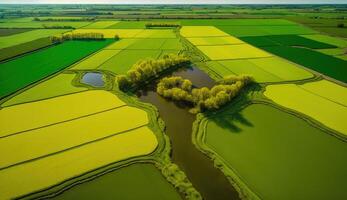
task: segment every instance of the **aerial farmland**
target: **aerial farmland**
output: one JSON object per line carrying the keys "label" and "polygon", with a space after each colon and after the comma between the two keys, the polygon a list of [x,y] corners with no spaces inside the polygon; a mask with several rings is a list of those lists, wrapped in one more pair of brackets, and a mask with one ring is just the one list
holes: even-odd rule
{"label": "aerial farmland", "polygon": [[0,200],[16,199],[93,200],[338,200],[347,199],[347,6],[338,1],[334,4],[294,4],[217,4],[193,4],[148,4],[144,2],[131,5],[118,1],[108,4],[87,0],[81,4],[58,4],[50,0],[43,0],[36,4],[20,4],[9,1],[0,6]]}

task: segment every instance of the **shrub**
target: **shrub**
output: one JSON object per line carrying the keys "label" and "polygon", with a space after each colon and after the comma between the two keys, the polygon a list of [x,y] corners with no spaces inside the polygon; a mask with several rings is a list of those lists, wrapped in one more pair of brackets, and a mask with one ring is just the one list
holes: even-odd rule
{"label": "shrub", "polygon": [[218,82],[215,86],[210,89],[206,87],[200,88],[196,88],[192,89],[193,85],[190,81],[181,77],[174,77],[164,78],[158,83],[157,88],[157,93],[165,98],[170,99],[176,101],[181,101],[186,102],[194,106],[190,111],[194,113],[201,112],[208,110],[215,110],[226,104],[234,98],[240,91],[245,86],[253,81],[253,77],[246,75],[242,75],[240,76],[229,76]]}
{"label": "shrub", "polygon": [[[125,76],[121,76],[117,79],[119,87],[122,91],[126,91],[126,90],[139,87],[146,83],[152,79],[161,75],[165,71],[173,67],[182,66],[190,62],[188,58],[182,56],[170,54],[168,55],[164,55],[162,59],[154,60],[152,59],[139,61],[133,65],[131,69],[127,72]],[[186,87],[190,87],[187,84]],[[190,83],[185,83],[188,84]]]}

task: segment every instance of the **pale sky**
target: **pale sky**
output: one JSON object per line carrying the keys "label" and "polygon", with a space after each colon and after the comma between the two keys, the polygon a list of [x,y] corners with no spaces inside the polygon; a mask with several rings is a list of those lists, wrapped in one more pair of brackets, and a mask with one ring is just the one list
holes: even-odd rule
{"label": "pale sky", "polygon": [[67,4],[71,3],[78,4],[332,4],[336,3],[341,4],[347,4],[347,0],[0,0],[0,4],[4,3],[5,4],[19,4],[23,3],[30,4],[39,4],[43,3],[56,4],[56,3],[63,4]]}

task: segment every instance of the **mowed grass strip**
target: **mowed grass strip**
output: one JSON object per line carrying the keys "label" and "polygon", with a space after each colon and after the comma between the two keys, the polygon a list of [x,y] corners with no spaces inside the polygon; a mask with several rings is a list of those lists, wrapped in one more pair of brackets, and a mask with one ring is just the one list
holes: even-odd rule
{"label": "mowed grass strip", "polygon": [[76,75],[74,74],[60,74],[56,76],[43,82],[38,84],[31,88],[26,90],[15,96],[11,98],[2,104],[0,105],[4,107],[23,103],[35,101],[48,98],[55,97],[60,95],[69,94],[82,91],[87,90],[87,88],[80,87],[76,87],[72,85],[72,82]]}
{"label": "mowed grass strip", "polygon": [[42,38],[43,38],[63,33],[69,31],[66,29],[37,29],[39,30],[34,30],[21,33],[8,36],[4,36],[0,37],[1,42],[0,43],[0,49],[5,48],[12,46],[13,46],[28,42]]}
{"label": "mowed grass strip", "polygon": [[330,81],[324,80],[320,80],[322,81],[309,82],[299,86],[304,89],[318,95],[322,97],[346,106],[347,106],[347,88],[343,86],[337,84]]}
{"label": "mowed grass strip", "polygon": [[238,44],[234,45],[225,45],[205,46],[198,46],[196,47],[212,60],[221,60],[236,59],[257,58],[267,57],[271,57],[272,55],[264,51],[250,45],[246,44]]}
{"label": "mowed grass strip", "polygon": [[117,74],[123,74],[127,72],[134,64],[140,60],[152,58],[153,59],[157,58],[161,53],[161,50],[123,50],[110,59],[98,68],[99,69],[108,70]]}
{"label": "mowed grass strip", "polygon": [[183,26],[180,30],[180,34],[184,37],[188,38],[193,37],[217,37],[228,36],[228,34],[222,31],[215,27],[211,26]]}
{"label": "mowed grass strip", "polygon": [[198,46],[207,45],[225,45],[236,44],[240,44],[245,43],[239,39],[235,37],[229,36],[224,36],[222,37],[204,37],[186,38],[186,39],[194,45]]}
{"label": "mowed grass strip", "polygon": [[82,28],[93,29],[103,29],[114,25],[120,22],[118,21],[99,21],[95,22],[84,27]]}
{"label": "mowed grass strip", "polygon": [[76,63],[71,69],[95,69],[111,58],[116,55],[121,51],[119,50],[110,50],[106,49],[98,52],[85,59],[80,62]]}
{"label": "mowed grass strip", "polygon": [[[148,123],[147,113],[141,109],[125,106],[93,115],[62,123],[46,127],[37,129],[9,137],[0,139],[0,151],[2,156],[0,158],[0,168],[2,168],[58,152],[70,148],[100,139],[145,125]],[[47,117],[42,115],[42,118]]]}
{"label": "mowed grass strip", "polygon": [[[0,171],[0,180],[7,180],[0,182],[0,199],[12,199],[33,192],[47,188],[55,185],[79,175],[109,164],[122,160],[138,156],[146,155],[152,153],[156,148],[158,144],[156,137],[150,129],[146,127],[142,127],[122,134],[117,135],[73,149],[37,160],[8,168]],[[105,124],[113,123],[113,121]]]}
{"label": "mowed grass strip", "polygon": [[[347,160],[345,158],[347,155],[347,146],[345,142],[319,129],[312,126],[304,120],[275,108],[271,106],[260,104],[253,104],[240,111],[235,111],[235,107],[229,107],[223,112],[214,116],[208,120],[206,127],[206,136],[203,142],[220,156],[229,168],[233,170],[246,185],[261,199],[273,200],[312,199],[318,200],[333,199],[345,199],[347,195],[345,188],[347,182],[346,175]],[[293,94],[289,94],[301,101],[303,98]],[[286,90],[280,93],[285,94]],[[201,129],[206,126],[200,126]]]}
{"label": "mowed grass strip", "polygon": [[114,38],[116,34],[117,35],[121,38],[132,38],[136,36],[138,34],[144,30],[142,29],[77,29],[71,32],[76,33],[91,33],[89,32],[97,33],[101,33],[103,34],[105,38]]}
{"label": "mowed grass strip", "polygon": [[1,87],[0,92],[0,98],[10,94],[33,83],[59,71],[76,62],[86,56],[104,47],[113,42],[112,40],[105,40],[103,41],[68,41],[58,45],[32,53],[22,57],[6,62],[0,64],[0,83]]}
{"label": "mowed grass strip", "polygon": [[163,176],[159,170],[154,165],[148,164],[133,164],[133,165],[115,170],[91,181],[76,186],[53,198],[55,200],[63,199],[64,200],[87,199],[107,199],[111,196],[115,199],[149,199],[182,200],[179,194],[175,189]]}
{"label": "mowed grass strip", "polygon": [[345,122],[347,118],[347,107],[339,104],[327,99],[320,96],[319,93],[313,93],[306,90],[297,85],[293,84],[283,84],[281,85],[271,85],[266,87],[265,96],[274,101],[275,103],[304,114],[314,119],[328,127],[341,133],[347,136],[347,125]]}
{"label": "mowed grass strip", "polygon": [[125,103],[112,93],[98,90],[88,91],[67,95],[45,100],[29,103],[22,104],[14,106],[6,107],[0,110],[0,119],[1,125],[0,136],[4,136],[24,131],[41,127],[60,122],[103,111],[125,105]]}

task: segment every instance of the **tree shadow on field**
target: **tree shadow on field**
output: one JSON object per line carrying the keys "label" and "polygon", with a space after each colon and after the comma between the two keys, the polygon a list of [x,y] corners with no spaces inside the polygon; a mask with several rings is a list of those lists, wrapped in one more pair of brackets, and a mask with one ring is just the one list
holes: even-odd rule
{"label": "tree shadow on field", "polygon": [[[211,119],[215,124],[223,129],[227,129],[231,131],[233,133],[238,133],[242,132],[242,126],[253,127],[254,125],[242,114],[243,108],[244,110],[247,106],[247,102],[248,102],[253,98],[252,96],[261,90],[260,86],[256,84],[254,84],[251,86],[246,90],[242,92],[236,101],[239,101],[235,104],[230,104],[225,107],[225,109],[220,115],[214,116]],[[238,110],[236,111],[233,110]]]}
{"label": "tree shadow on field", "polygon": [[253,124],[239,112],[235,113],[222,115],[218,117],[215,117],[211,120],[218,126],[222,128],[223,129],[227,129],[231,131],[233,133],[239,133],[243,130],[242,129],[240,125],[248,126],[249,127],[253,127]]}

